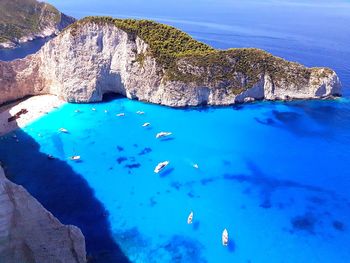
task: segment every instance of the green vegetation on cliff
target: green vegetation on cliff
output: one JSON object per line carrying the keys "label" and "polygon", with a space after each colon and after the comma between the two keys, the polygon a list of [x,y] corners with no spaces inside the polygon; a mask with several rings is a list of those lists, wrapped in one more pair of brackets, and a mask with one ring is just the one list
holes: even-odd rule
{"label": "green vegetation on cliff", "polygon": [[27,36],[39,33],[47,26],[54,26],[59,24],[61,20],[61,13],[56,8],[51,5],[33,0],[0,0],[0,42],[16,42],[16,39]]}
{"label": "green vegetation on cliff", "polygon": [[197,41],[187,34],[173,27],[148,20],[120,19],[116,19],[109,17],[86,17],[71,26],[73,34],[80,25],[88,23],[105,24],[103,23],[113,24],[117,27],[128,33],[131,38],[135,38],[137,36],[144,40],[149,46],[149,53],[157,59],[161,64],[167,68],[172,64],[177,57],[195,54],[203,54],[209,52],[213,52],[216,50],[203,43]]}
{"label": "green vegetation on cliff", "polygon": [[223,50],[218,50],[196,40],[187,34],[173,27],[152,21],[146,20],[124,19],[116,19],[109,17],[88,17],[79,21],[71,26],[71,33],[75,34],[80,26],[87,23],[104,24],[111,24],[128,33],[130,39],[135,39],[137,36],[147,43],[149,47],[146,54],[138,54],[137,61],[142,64],[147,56],[152,56],[163,68],[167,80],[175,81],[190,82],[200,85],[210,86],[213,85],[222,87],[227,89],[231,92],[237,94],[251,87],[258,82],[264,74],[268,74],[272,79],[273,82],[286,82],[294,84],[297,86],[307,84],[313,69],[307,68],[297,63],[290,62],[272,55],[262,50],[253,48],[246,48]]}

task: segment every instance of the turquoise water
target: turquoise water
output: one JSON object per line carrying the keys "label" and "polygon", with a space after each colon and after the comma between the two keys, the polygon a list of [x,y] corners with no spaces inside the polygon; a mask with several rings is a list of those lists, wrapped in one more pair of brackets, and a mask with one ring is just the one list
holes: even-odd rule
{"label": "turquoise water", "polygon": [[[99,242],[111,242],[119,245],[121,252],[132,262],[349,262],[350,224],[350,173],[348,166],[350,159],[350,136],[349,131],[350,105],[348,100],[280,103],[260,103],[242,106],[222,108],[174,109],[118,98],[99,104],[81,105],[67,104],[16,133],[19,143],[9,134],[0,141],[0,159],[6,164],[9,176],[13,181],[22,184],[50,210],[65,223],[73,223],[81,227],[87,238],[89,251],[97,262],[128,262],[105,260],[117,250],[114,246],[97,248]],[[152,171],[158,163],[169,159],[170,164],[160,175]],[[230,238],[229,247],[221,246],[221,234],[224,228],[228,229]],[[155,135],[161,131],[170,131],[174,135],[162,140],[156,139]],[[187,225],[187,217],[191,211],[195,212],[193,224]],[[81,155],[81,163],[68,160],[71,155]],[[99,230],[100,222],[95,213],[104,218],[104,232]],[[60,127],[68,129],[70,134],[58,133]],[[151,127],[141,127],[144,122],[151,122]],[[48,160],[47,154],[53,155],[57,160]],[[125,113],[125,117],[116,117],[121,112]],[[198,164],[199,169],[194,169],[193,164]],[[144,110],[144,115],[135,114]],[[66,165],[73,170],[68,172]]]}

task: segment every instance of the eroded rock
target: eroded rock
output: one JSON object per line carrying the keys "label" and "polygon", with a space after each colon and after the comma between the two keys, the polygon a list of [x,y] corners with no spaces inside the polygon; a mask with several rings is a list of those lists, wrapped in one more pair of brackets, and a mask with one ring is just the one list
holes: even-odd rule
{"label": "eroded rock", "polygon": [[82,263],[86,262],[85,240],[79,228],[71,225],[63,225],[21,186],[15,184],[9,181],[5,176],[0,166],[0,262],[13,263],[37,263],[41,262],[70,263]]}

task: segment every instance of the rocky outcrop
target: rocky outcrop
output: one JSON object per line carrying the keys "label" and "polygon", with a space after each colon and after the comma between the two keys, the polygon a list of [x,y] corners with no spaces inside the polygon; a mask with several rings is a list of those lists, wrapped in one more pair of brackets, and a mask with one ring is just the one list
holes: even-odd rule
{"label": "rocky outcrop", "polygon": [[[145,34],[141,35],[127,29],[119,27],[109,20],[105,21],[86,19],[64,30],[59,36],[45,44],[39,52],[21,60],[0,63],[0,103],[20,98],[26,95],[53,94],[69,102],[87,102],[100,101],[105,93],[114,92],[133,99],[176,107],[203,105],[225,105],[263,99],[270,100],[310,99],[341,95],[341,84],[335,72],[326,68],[307,68],[299,64],[288,62],[257,49],[235,49],[224,51],[216,51],[210,48],[206,54],[183,56],[177,54],[170,64],[164,64],[163,54],[154,48],[154,43],[150,42]],[[146,26],[160,26],[155,23],[147,22]],[[166,41],[166,33],[160,38]]]}
{"label": "rocky outcrop", "polygon": [[22,187],[10,182],[5,176],[1,167],[0,168],[0,262],[13,263],[27,263],[44,262],[67,263],[81,263],[86,262],[85,241],[80,229],[74,226],[66,226],[62,224]]}
{"label": "rocky outcrop", "polygon": [[9,0],[0,0],[0,48],[13,48],[22,43],[39,38],[43,38],[55,35],[72,23],[76,20],[60,12],[50,4],[39,2],[35,0],[23,0],[19,1]]}

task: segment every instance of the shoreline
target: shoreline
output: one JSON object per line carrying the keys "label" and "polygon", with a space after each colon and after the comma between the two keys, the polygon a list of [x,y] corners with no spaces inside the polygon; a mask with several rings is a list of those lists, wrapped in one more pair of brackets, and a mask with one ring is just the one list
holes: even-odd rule
{"label": "shoreline", "polygon": [[[54,109],[64,104],[65,102],[56,96],[52,95],[40,95],[38,96],[34,96],[0,106],[0,136],[4,135],[19,128],[22,128],[53,110]],[[28,112],[22,115],[15,120],[8,122],[8,118],[12,117],[17,113],[21,111],[22,109],[26,109]]]}
{"label": "shoreline", "polygon": [[21,41],[15,41],[1,42],[0,45],[0,50],[13,50],[19,48],[24,45],[36,41],[36,40],[47,39],[49,40],[57,36],[57,35],[58,34],[54,33],[50,35],[40,35],[32,37],[28,37]]}

